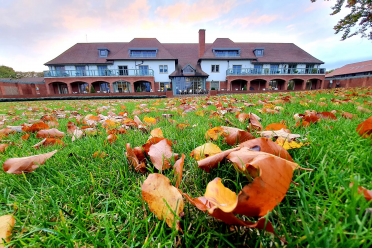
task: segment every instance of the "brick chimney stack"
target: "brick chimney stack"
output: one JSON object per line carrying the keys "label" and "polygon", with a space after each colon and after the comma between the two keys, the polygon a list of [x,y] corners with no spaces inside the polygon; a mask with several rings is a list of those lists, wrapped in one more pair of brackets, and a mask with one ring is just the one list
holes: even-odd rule
{"label": "brick chimney stack", "polygon": [[199,32],[199,58],[203,56],[205,52],[205,29],[200,29]]}

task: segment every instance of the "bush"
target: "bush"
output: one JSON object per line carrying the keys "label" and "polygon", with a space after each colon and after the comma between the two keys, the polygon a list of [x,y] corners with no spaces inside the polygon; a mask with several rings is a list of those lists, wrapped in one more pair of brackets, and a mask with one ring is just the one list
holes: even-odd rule
{"label": "bush", "polygon": [[244,86],[243,89],[245,91],[247,91],[247,86]]}
{"label": "bush", "polygon": [[96,93],[96,92],[93,86],[91,86],[90,93]]}
{"label": "bush", "polygon": [[214,86],[213,88],[212,86],[211,90],[215,90]]}
{"label": "bush", "polygon": [[136,92],[141,92],[140,86],[139,88],[138,86]]}
{"label": "bush", "polygon": [[172,91],[172,89],[171,88],[167,88],[167,91]]}

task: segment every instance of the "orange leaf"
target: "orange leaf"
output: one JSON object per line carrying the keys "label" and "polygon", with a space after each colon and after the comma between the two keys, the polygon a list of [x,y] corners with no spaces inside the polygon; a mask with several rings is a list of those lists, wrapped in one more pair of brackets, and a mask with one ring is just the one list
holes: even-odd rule
{"label": "orange leaf", "polygon": [[241,129],[230,127],[222,126],[222,127],[224,131],[222,134],[225,138],[224,139],[225,143],[232,146],[243,142],[249,140],[256,138],[250,133]]}
{"label": "orange leaf", "polygon": [[65,133],[58,130],[58,129],[52,128],[54,129],[41,130],[37,132],[36,137],[37,138],[63,138],[65,135]]}
{"label": "orange leaf", "polygon": [[[151,160],[154,165],[159,171],[164,170],[165,170],[171,167],[170,162],[173,153],[171,147],[168,143],[166,139],[159,141],[158,143],[151,146],[150,146],[148,154],[149,155]],[[178,160],[178,154],[174,154],[174,158]]]}
{"label": "orange leaf", "polygon": [[350,113],[346,112],[344,112],[342,113],[342,117],[343,117],[347,119],[353,119],[354,115]]}
{"label": "orange leaf", "polygon": [[256,115],[250,114],[249,121],[249,131],[258,130],[256,131],[260,131],[264,128],[262,126],[255,116]]}
{"label": "orange leaf", "polygon": [[152,124],[156,124],[156,122],[157,122],[155,118],[150,117],[146,117],[142,120],[146,123],[152,125]]}
{"label": "orange leaf", "polygon": [[198,167],[209,173],[211,168],[212,169],[217,168],[219,163],[222,162],[231,152],[241,149],[239,148],[234,148],[224,151],[223,151],[217,154],[198,161]]}
{"label": "orange leaf", "polygon": [[5,151],[9,145],[10,144],[0,144],[0,153],[6,152]]}
{"label": "orange leaf", "polygon": [[364,138],[372,137],[372,116],[370,117],[360,124],[358,125],[356,130],[360,136],[362,136]]}
{"label": "orange leaf", "polygon": [[224,133],[224,129],[221,127],[215,127],[211,129],[210,129],[206,132],[205,137],[208,140],[216,140]]}
{"label": "orange leaf", "polygon": [[94,151],[93,158],[103,158],[107,156],[108,155],[104,152],[100,151],[96,151],[95,153]]}
{"label": "orange leaf", "polygon": [[163,133],[161,129],[162,128],[156,128],[152,130],[150,134],[151,135],[150,138],[155,137],[163,138]]}
{"label": "orange leaf", "polygon": [[179,186],[181,182],[182,178],[183,168],[185,156],[186,155],[182,154],[180,159],[177,160],[173,167],[174,173],[174,177],[175,175],[177,179],[175,188],[179,188]]}
{"label": "orange leaf", "polygon": [[157,144],[159,142],[163,140],[166,140],[170,147],[172,145],[172,141],[169,140],[165,138],[154,137],[150,139],[145,143],[147,144],[142,145],[142,147],[146,154],[148,154],[150,148],[153,144]]}
{"label": "orange leaf", "polygon": [[283,129],[287,129],[287,126],[280,123],[271,123],[273,124],[268,124],[270,125],[266,126],[264,130],[267,131],[275,131]]}
{"label": "orange leaf", "polygon": [[11,238],[10,238],[13,228],[15,224],[15,218],[11,215],[3,215],[5,216],[0,216],[0,246],[1,248],[5,247],[5,243],[4,245],[3,240],[5,240],[5,242],[9,242]]}
{"label": "orange leaf", "polygon": [[[358,192],[359,194],[363,194],[366,200],[368,201],[372,201],[372,191],[360,186],[358,186]],[[353,183],[349,183],[351,184],[348,186],[352,187],[353,185]]]}
{"label": "orange leaf", "polygon": [[58,145],[64,145],[64,142],[58,139],[50,138],[46,138],[44,139],[40,142],[34,145],[33,147],[39,149],[41,145],[46,146],[44,147],[48,146],[52,146],[57,144]]}
{"label": "orange leaf", "polygon": [[214,208],[209,209],[209,213],[213,213],[214,209],[217,208],[221,209],[224,213],[229,213],[233,211],[237,205],[238,198],[235,192],[234,192],[227,188],[221,183],[221,179],[219,178],[215,178],[214,180],[208,183],[204,197],[208,200],[215,205]]}
{"label": "orange leaf", "polygon": [[5,172],[15,174],[19,174],[31,172],[38,168],[40,166],[38,165],[43,165],[47,159],[53,156],[58,150],[54,150],[54,151],[48,153],[37,155],[27,157],[17,158],[12,158],[5,161],[3,165],[3,168]]}
{"label": "orange leaf", "polygon": [[127,143],[126,146],[126,150],[127,150],[125,154],[129,162],[134,168],[136,172],[141,171],[139,172],[144,173],[147,171],[145,163],[138,159],[135,153],[131,148],[129,143]]}
{"label": "orange leaf", "polygon": [[297,167],[297,164],[273,155],[261,152],[249,151],[247,147],[240,150],[229,154],[228,159],[234,163],[235,167],[243,171],[247,171],[251,176],[255,178],[251,184],[245,186],[239,194],[238,199],[238,204],[234,211],[235,214],[241,214],[249,217],[262,216],[266,215],[270,211],[279,203],[280,203],[286,194],[292,179],[293,173],[293,167]]}
{"label": "orange leaf", "polygon": [[117,141],[117,136],[115,134],[112,134],[108,135],[108,136],[105,141],[105,142],[109,142],[109,144],[111,144],[115,143],[116,139]]}
{"label": "orange leaf", "polygon": [[49,129],[49,126],[43,122],[39,122],[41,123],[35,123],[31,126],[30,127],[26,126],[25,126],[21,129],[25,132],[30,132],[34,133],[44,129]]}
{"label": "orange leaf", "polygon": [[20,139],[24,140],[28,140],[30,136],[30,134],[26,134],[20,137],[22,138]]}
{"label": "orange leaf", "polygon": [[[142,185],[142,197],[144,201],[146,201],[149,206],[150,211],[156,215],[159,220],[165,219],[168,226],[177,230],[181,230],[179,222],[174,215],[173,212],[178,216],[182,216],[183,212],[184,204],[182,196],[176,188],[170,184],[170,180],[165,176],[160,174],[155,173],[149,175]],[[169,206],[171,210],[167,207]]]}
{"label": "orange leaf", "polygon": [[191,152],[190,156],[197,160],[198,161],[207,157],[214,155],[221,152],[221,149],[216,145],[212,143],[207,143],[203,145],[196,148]]}

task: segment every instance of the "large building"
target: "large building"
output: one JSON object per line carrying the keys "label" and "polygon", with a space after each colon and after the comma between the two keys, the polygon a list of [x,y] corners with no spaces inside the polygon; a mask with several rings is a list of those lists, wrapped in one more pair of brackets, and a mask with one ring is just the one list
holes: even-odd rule
{"label": "large building", "polygon": [[113,43],[79,43],[73,46],[63,53],[45,64],[49,67],[49,71],[44,72],[47,94],[69,94],[90,92],[92,86],[98,92],[123,93],[146,92],[157,92],[164,91],[168,88],[172,88],[174,94],[196,94],[214,88],[220,91],[239,91],[243,90],[256,91],[265,89],[278,90],[294,90],[317,89],[323,88],[325,79],[325,69],[321,68],[322,62],[292,43],[264,43],[234,42],[227,38],[218,38],[212,43],[205,43],[205,30],[201,29],[199,33],[199,43],[161,43],[155,38],[134,38],[131,42]]}
{"label": "large building", "polygon": [[334,70],[333,72],[326,74],[326,87],[330,88],[341,87],[363,87],[372,85],[372,60],[361,62],[356,63],[348,64],[340,68]]}

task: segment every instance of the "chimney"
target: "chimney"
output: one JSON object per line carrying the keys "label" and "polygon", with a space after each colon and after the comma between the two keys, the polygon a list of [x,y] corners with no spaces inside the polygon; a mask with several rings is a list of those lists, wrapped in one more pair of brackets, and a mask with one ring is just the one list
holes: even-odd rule
{"label": "chimney", "polygon": [[199,58],[200,58],[204,55],[205,51],[205,29],[200,29],[199,32]]}

